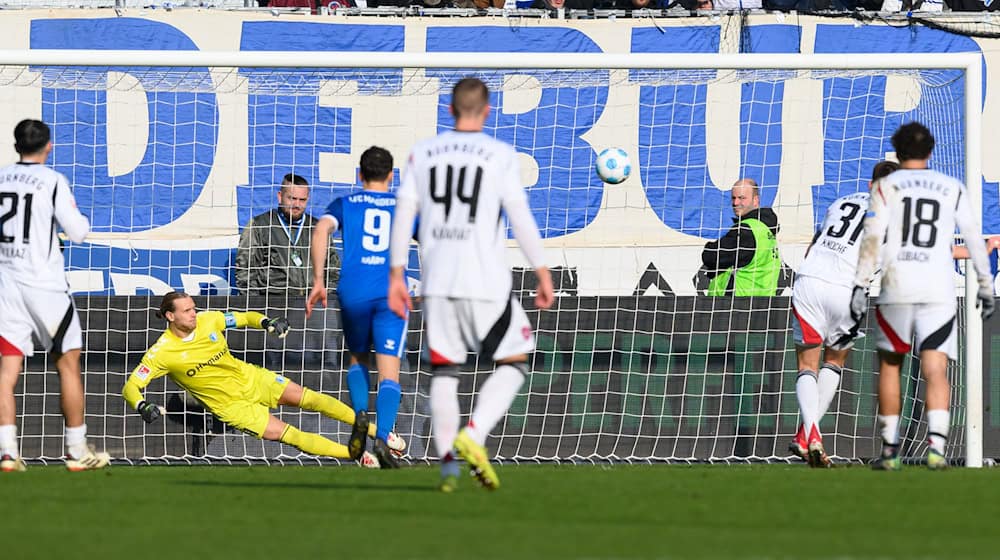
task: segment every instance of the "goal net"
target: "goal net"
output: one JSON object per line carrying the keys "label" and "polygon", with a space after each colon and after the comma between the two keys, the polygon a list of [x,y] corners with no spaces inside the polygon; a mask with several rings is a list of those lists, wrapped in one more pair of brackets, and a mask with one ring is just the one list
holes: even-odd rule
{"label": "goal net", "polygon": [[[252,217],[275,208],[277,187],[285,173],[301,175],[311,184],[308,211],[318,217],[333,198],[357,190],[357,157],[371,144],[389,148],[401,172],[413,142],[450,127],[450,87],[463,76],[480,76],[493,92],[486,132],[514,145],[521,155],[521,177],[543,236],[559,296],[552,310],[533,309],[534,277],[514,244],[509,245],[515,288],[538,331],[532,374],[488,444],[497,459],[506,461],[777,462],[794,460],[786,450],[798,424],[795,385],[797,369],[790,328],[790,285],[826,206],[840,196],[865,189],[874,163],[893,156],[889,138],[898,125],[916,119],[928,125],[938,139],[932,167],[969,181],[978,205],[978,109],[966,99],[979,99],[979,62],[963,55],[844,57],[767,55],[617,56],[367,55],[354,58],[351,69],[329,53],[273,57],[273,53],[48,53],[6,59],[0,71],[0,98],[10,110],[0,118],[0,131],[24,117],[42,118],[53,127],[55,148],[50,164],[70,178],[80,209],[92,220],[93,232],[85,243],[64,245],[69,277],[85,329],[84,364],[89,434],[116,459],[128,462],[317,462],[293,448],[254,439],[224,426],[165,378],[151,384],[146,397],[167,407],[166,420],[147,426],[119,397],[125,378],[166,326],[153,315],[161,294],[174,288],[192,293],[201,309],[261,311],[289,315],[296,332],[283,343],[268,342],[260,331],[227,331],[233,354],[349,403],[336,302],[306,322],[302,294],[279,286],[239,286],[236,254],[239,235]],[[705,297],[700,251],[732,226],[729,186],[744,176],[760,184],[761,204],[774,209],[782,226],[777,237],[784,268],[779,294],[771,298]],[[842,461],[863,461],[877,454],[877,364],[872,337],[863,338],[844,369],[840,389],[821,425],[830,454]],[[949,458],[976,464],[982,455],[981,325],[960,308],[962,359],[948,371],[953,387]],[[63,455],[57,379],[52,361],[41,355],[30,360],[17,393],[22,454],[30,460],[56,460]],[[403,401],[397,425],[413,461],[433,460],[428,398],[430,374],[424,355],[420,309],[413,315],[402,379]],[[904,365],[904,456],[917,460],[927,449],[922,383],[915,358]],[[613,145],[628,151],[635,171],[622,185],[604,185],[592,170],[597,152]],[[278,418],[343,443],[350,427],[298,409],[280,409]],[[465,414],[491,365],[469,361],[459,387]],[[419,264],[414,256],[409,274],[419,293]],[[956,295],[965,293],[960,265],[955,276]],[[1000,442],[986,442],[988,451],[1000,455]]]}

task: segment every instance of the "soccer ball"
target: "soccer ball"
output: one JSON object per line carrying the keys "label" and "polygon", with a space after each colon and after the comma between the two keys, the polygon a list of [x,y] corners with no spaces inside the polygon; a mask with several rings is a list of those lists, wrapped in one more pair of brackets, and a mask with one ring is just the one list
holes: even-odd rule
{"label": "soccer ball", "polygon": [[624,150],[615,147],[605,149],[598,154],[596,161],[596,169],[598,174],[603,181],[610,184],[619,184],[626,180],[630,175],[632,166],[628,155]]}

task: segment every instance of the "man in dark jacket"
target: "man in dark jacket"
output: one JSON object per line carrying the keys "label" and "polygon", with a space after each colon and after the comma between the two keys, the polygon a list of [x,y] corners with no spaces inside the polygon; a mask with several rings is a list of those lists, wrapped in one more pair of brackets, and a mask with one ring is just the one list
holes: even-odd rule
{"label": "man in dark jacket", "polygon": [[[311,289],[312,273],[310,255],[310,243],[316,219],[305,211],[309,195],[308,182],[302,177],[291,173],[284,176],[278,196],[278,207],[253,217],[242,232],[236,258],[236,283],[240,290],[251,295],[279,295],[305,298]],[[339,255],[331,244],[328,260],[330,264],[327,284],[332,290],[336,286],[340,267]]]}
{"label": "man in dark jacket", "polygon": [[781,267],[775,236],[779,230],[776,214],[769,208],[760,208],[759,189],[754,179],[745,178],[737,181],[731,190],[732,206],[735,214],[734,225],[720,240],[707,243],[701,256],[706,276],[710,279],[707,293],[711,296],[731,295],[738,296],[776,296]]}
{"label": "man in dark jacket", "polygon": [[[254,304],[254,308],[264,307],[268,313],[286,315],[292,326],[289,336],[283,340],[268,338],[265,358],[268,368],[275,370],[311,368],[314,362],[321,361],[327,369],[338,369],[342,344],[339,333],[339,320],[334,297],[329,308],[306,319],[304,310],[306,297],[310,292],[312,281],[310,246],[316,219],[305,211],[309,197],[309,185],[304,177],[291,173],[284,176],[278,195],[278,207],[253,217],[242,232],[235,261],[236,284],[242,293],[252,296],[264,296],[265,300]],[[334,292],[339,277],[340,256],[331,242],[328,256],[327,285]]]}

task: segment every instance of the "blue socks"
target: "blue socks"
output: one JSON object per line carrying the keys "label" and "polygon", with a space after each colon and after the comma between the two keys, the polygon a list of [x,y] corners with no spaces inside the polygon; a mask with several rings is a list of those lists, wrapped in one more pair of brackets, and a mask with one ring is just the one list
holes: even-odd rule
{"label": "blue socks", "polygon": [[[401,400],[401,389],[398,382],[386,379],[379,384],[375,402],[376,410],[376,437],[387,441],[389,432],[393,430]],[[346,378],[351,400],[355,413],[368,412],[370,374],[368,369],[360,364],[354,364],[348,370]]]}
{"label": "blue socks", "polygon": [[379,385],[376,400],[376,437],[387,441],[388,435],[395,423],[401,399],[401,389],[399,383],[393,380],[385,379]]}
{"label": "blue socks", "polygon": [[369,370],[364,366],[360,364],[354,364],[348,369],[347,376],[347,383],[353,409],[357,413],[368,410],[369,394]]}

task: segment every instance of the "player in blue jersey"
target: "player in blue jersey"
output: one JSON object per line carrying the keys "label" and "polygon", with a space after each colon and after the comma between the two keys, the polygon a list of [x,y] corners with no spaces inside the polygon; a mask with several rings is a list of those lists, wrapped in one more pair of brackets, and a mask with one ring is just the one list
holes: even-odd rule
{"label": "player in blue jersey", "polygon": [[359,175],[363,185],[362,191],[337,198],[328,207],[314,229],[311,250],[314,275],[313,288],[306,304],[307,317],[317,303],[327,306],[327,293],[323,279],[328,245],[331,234],[339,229],[343,238],[343,255],[338,289],[343,327],[348,348],[352,356],[347,375],[347,382],[356,418],[348,446],[352,457],[360,457],[365,450],[368,416],[370,352],[374,347],[379,383],[376,398],[376,437],[374,452],[382,468],[398,468],[398,463],[385,442],[395,423],[401,399],[399,380],[400,360],[405,348],[407,321],[390,311],[387,304],[389,269],[388,259],[391,222],[396,202],[395,196],[388,192],[393,176],[393,158],[384,148],[371,147],[361,155]]}

